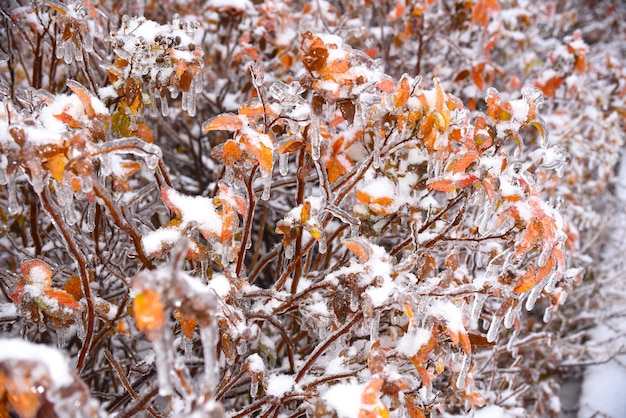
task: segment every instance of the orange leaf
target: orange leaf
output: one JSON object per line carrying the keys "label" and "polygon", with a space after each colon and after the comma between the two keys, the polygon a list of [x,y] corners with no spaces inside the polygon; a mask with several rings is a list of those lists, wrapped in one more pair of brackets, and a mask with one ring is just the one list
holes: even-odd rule
{"label": "orange leaf", "polygon": [[153,143],[154,141],[154,136],[151,129],[144,123],[142,122],[137,125],[136,134],[137,138],[138,137],[145,142],[149,143]]}
{"label": "orange leaf", "polygon": [[95,116],[95,111],[93,107],[90,94],[88,90],[83,86],[79,83],[73,80],[68,80],[67,85],[78,97],[83,105],[86,114],[91,121]]}
{"label": "orange leaf", "polygon": [[378,198],[374,198],[371,203],[373,204],[377,204],[383,206],[388,206],[392,204],[393,203],[393,199],[389,197],[380,197]]}
{"label": "orange leaf", "polygon": [[214,117],[205,122],[202,127],[204,133],[205,132],[219,130],[224,130],[234,132],[241,130],[242,126],[242,122],[240,118],[236,115],[226,113]]}
{"label": "orange leaf", "polygon": [[[269,173],[272,171],[273,161],[273,149],[268,147],[260,141],[252,141],[247,135],[241,135],[241,142],[245,145],[247,150],[255,157],[258,162],[261,169],[267,173]],[[258,135],[267,135],[263,133],[257,132]]]}
{"label": "orange leaf", "polygon": [[390,93],[394,90],[395,87],[393,79],[392,79],[388,77],[384,77],[377,85],[378,88],[385,92]]}
{"label": "orange leaf", "polygon": [[70,277],[70,278],[64,285],[62,289],[69,294],[76,300],[80,300],[83,296],[82,285],[79,277],[74,275]]}
{"label": "orange leaf", "polygon": [[377,377],[370,381],[366,386],[361,396],[361,406],[358,418],[389,418],[389,411],[379,399],[379,393],[384,381],[382,377]]}
{"label": "orange leaf", "polygon": [[477,160],[479,156],[476,152],[468,152],[463,155],[454,162],[453,169],[453,175],[464,171],[473,163]]}
{"label": "orange leaf", "polygon": [[[35,384],[30,377],[30,371],[22,371],[24,372],[6,378],[6,401],[17,416],[24,418],[34,418],[38,415],[41,405],[39,394],[35,388]],[[21,366],[16,369],[23,369]],[[3,416],[9,417],[9,414]]]}
{"label": "orange leaf", "polygon": [[407,103],[410,96],[410,87],[407,76],[403,76],[397,89],[394,93],[393,102],[394,102],[394,106],[399,107],[403,106]]}
{"label": "orange leaf", "polygon": [[51,285],[52,272],[48,265],[44,262],[39,260],[29,260],[21,263],[20,265],[24,279],[28,284],[36,286],[43,289],[48,289]]}
{"label": "orange leaf", "polygon": [[528,291],[534,287],[536,283],[535,267],[531,264],[529,269],[518,281],[514,289],[515,293],[523,293]]}
{"label": "orange leaf", "polygon": [[500,10],[497,0],[477,0],[474,6],[472,13],[472,24],[479,23],[484,29],[487,25],[488,21],[488,13]]}
{"label": "orange leaf", "polygon": [[164,324],[164,308],[159,295],[155,292],[149,289],[145,289],[135,296],[133,304],[133,311],[137,327],[140,331],[144,332],[150,341],[155,341],[160,337]]}
{"label": "orange leaf", "polygon": [[189,339],[193,338],[195,327],[198,321],[194,318],[188,318],[181,314],[179,310],[174,311],[174,317],[176,318],[180,325],[184,335]]}
{"label": "orange leaf", "polygon": [[69,310],[76,311],[80,309],[80,304],[76,301],[72,295],[65,291],[58,289],[51,288],[44,290],[43,295],[47,298],[51,299],[58,303],[58,307],[54,306],[48,309],[44,309],[46,313],[50,314],[49,310],[67,309]]}
{"label": "orange leaf", "polygon": [[457,189],[456,188],[453,181],[449,179],[444,179],[440,180],[436,180],[428,183],[428,187],[433,190],[444,192],[453,192]]}
{"label": "orange leaf", "polygon": [[355,255],[363,262],[367,262],[371,254],[371,249],[367,243],[361,240],[355,239],[345,239],[341,241],[342,245],[348,249],[351,253]]}
{"label": "orange leaf", "polygon": [[237,143],[233,140],[229,140],[224,143],[222,151],[223,153],[223,160],[226,165],[233,165],[241,157],[242,153],[241,149]]}
{"label": "orange leaf", "polygon": [[362,203],[367,205],[371,202],[371,198],[370,195],[364,192],[357,190],[355,193],[357,199]]}
{"label": "orange leaf", "polygon": [[526,228],[524,234],[520,243],[515,253],[516,258],[517,257],[525,253],[537,243],[541,236],[541,225],[537,220],[533,219],[529,223]]}
{"label": "orange leaf", "polygon": [[325,166],[328,174],[329,182],[332,184],[340,177],[346,173],[347,173],[346,167],[341,163],[335,155],[331,155],[325,162]]}
{"label": "orange leaf", "polygon": [[555,97],[557,89],[564,83],[565,79],[557,74],[549,79],[543,84],[539,83],[540,82],[535,82],[535,87],[538,87],[543,92],[544,96],[549,97]]}

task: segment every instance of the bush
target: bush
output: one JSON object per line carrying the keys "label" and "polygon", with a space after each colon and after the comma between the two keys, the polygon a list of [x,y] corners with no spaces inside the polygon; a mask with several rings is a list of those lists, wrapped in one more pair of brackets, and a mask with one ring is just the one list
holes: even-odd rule
{"label": "bush", "polygon": [[521,4],[503,1],[337,2],[209,1],[192,5],[170,1],[129,4],[45,1],[3,8],[0,145],[2,302],[0,306],[2,334],[61,349],[77,373],[65,370],[52,347],[40,358],[29,353],[42,347],[9,339],[0,342],[0,415],[129,416],[144,412],[154,416],[260,416],[417,417],[462,414],[485,405],[504,416],[558,416],[559,374],[583,357],[582,330],[594,321],[578,317],[565,302],[597,254],[585,242],[596,233],[601,200],[611,197],[611,174],[622,146],[626,74],[620,60],[621,10],[609,0],[594,8],[610,32],[604,36],[584,4]]}

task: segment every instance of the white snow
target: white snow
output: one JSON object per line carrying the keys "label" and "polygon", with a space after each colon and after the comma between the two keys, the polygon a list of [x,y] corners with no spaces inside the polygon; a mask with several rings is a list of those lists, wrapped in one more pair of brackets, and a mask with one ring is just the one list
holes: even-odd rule
{"label": "white snow", "polygon": [[429,310],[430,315],[446,322],[449,329],[455,332],[461,332],[466,331],[463,322],[463,314],[458,306],[447,300],[436,300],[431,306]]}
{"label": "white snow", "polygon": [[336,411],[338,418],[358,418],[359,416],[361,401],[361,397],[365,386],[364,384],[350,383],[340,383],[330,387],[321,397],[326,402],[327,406]]}
{"label": "white snow", "polygon": [[248,370],[249,370],[254,373],[261,373],[265,372],[266,368],[266,367],[263,361],[259,355],[259,354],[255,353],[251,355],[246,359],[246,363],[248,364]]}
{"label": "white snow", "polygon": [[414,328],[416,329],[411,329],[404,335],[399,339],[395,349],[400,353],[408,357],[414,356],[421,348],[423,346],[428,343],[431,336],[431,332],[426,329],[422,328]]}
{"label": "white snow", "polygon": [[225,275],[218,273],[213,273],[212,277],[208,284],[208,289],[213,289],[218,296],[223,299],[230,293],[231,287],[229,279]]}
{"label": "white snow", "polygon": [[50,377],[53,383],[58,387],[63,387],[72,384],[74,380],[71,369],[68,366],[65,356],[58,350],[44,345],[34,344],[24,340],[18,339],[0,339],[0,363],[6,362],[10,368],[14,367],[12,362],[17,361],[27,361],[40,364],[46,369],[45,371]]}
{"label": "white snow", "polygon": [[295,378],[293,375],[279,374],[271,375],[268,380],[266,392],[268,396],[282,397],[286,393],[294,389],[295,382]]}

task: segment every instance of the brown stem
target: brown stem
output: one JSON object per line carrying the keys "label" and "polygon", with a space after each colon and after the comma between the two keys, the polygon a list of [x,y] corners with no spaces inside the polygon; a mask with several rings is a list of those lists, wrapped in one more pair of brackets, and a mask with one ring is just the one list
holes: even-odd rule
{"label": "brown stem", "polygon": [[102,199],[110,214],[114,222],[117,226],[128,234],[132,241],[138,257],[145,267],[151,270],[155,269],[154,265],[147,257],[143,249],[141,242],[141,237],[131,224],[127,221],[120,209],[113,201],[111,196],[109,194],[102,186],[96,176],[92,176],[93,184],[93,190],[96,196]]}
{"label": "brown stem", "polygon": [[94,299],[90,285],[89,274],[86,263],[86,258],[74,240],[71,233],[67,230],[65,222],[59,213],[52,207],[49,196],[50,192],[47,186],[39,196],[44,210],[53,221],[56,228],[60,233],[64,239],[70,254],[78,266],[82,290],[86,301],[87,309],[87,322],[83,344],[80,350],[76,367],[79,373],[83,370],[86,357],[90,350],[92,343],[94,333],[95,321],[95,312]]}
{"label": "brown stem", "polygon": [[[304,172],[305,159],[306,155],[305,150],[301,149],[298,154],[297,171],[296,175],[297,183],[297,187],[296,206],[302,205],[304,200],[304,195],[306,183]],[[290,290],[292,294],[296,293],[299,282],[302,272],[301,256],[300,256],[302,248],[302,231],[301,231],[296,239],[294,255],[294,274]]]}
{"label": "brown stem", "polygon": [[254,214],[256,205],[256,195],[253,189],[253,185],[252,185],[255,174],[259,165],[255,165],[252,169],[250,175],[246,184],[246,188],[248,196],[248,209],[246,217],[246,221],[244,227],[244,232],[239,253],[235,272],[237,277],[240,275],[247,250],[247,243],[250,238],[251,230],[252,230]]}
{"label": "brown stem", "polygon": [[42,247],[41,238],[39,234],[39,226],[38,221],[39,211],[39,207],[36,194],[31,188],[30,209],[30,231],[33,242],[35,249],[35,256],[41,256]]}
{"label": "brown stem", "polygon": [[[114,358],[110,352],[106,348],[102,351],[104,355],[114,369],[116,373],[122,384],[130,396],[135,400],[139,398],[139,396],[132,387],[130,383],[124,374],[122,369],[120,365]],[[151,406],[145,409],[153,416],[161,416]]]}
{"label": "brown stem", "polygon": [[281,335],[282,339],[284,340],[291,372],[295,371],[295,362],[292,349],[293,344],[288,333],[280,322],[273,317],[265,314],[260,313],[256,313],[249,316],[250,319],[255,318],[263,319],[267,321],[271,324],[278,330]]}
{"label": "brown stem", "polygon": [[296,383],[300,381],[326,349],[331,345],[339,338],[346,333],[359,321],[363,318],[363,312],[357,312],[350,321],[346,323],[334,333],[325,341],[317,346],[297,374],[295,380]]}
{"label": "brown stem", "polygon": [[135,403],[130,405],[128,409],[118,416],[120,418],[131,418],[137,416],[138,413],[146,409],[146,405],[155,397],[157,396],[159,388],[157,384],[154,384],[152,388],[147,392],[143,395],[136,399]]}

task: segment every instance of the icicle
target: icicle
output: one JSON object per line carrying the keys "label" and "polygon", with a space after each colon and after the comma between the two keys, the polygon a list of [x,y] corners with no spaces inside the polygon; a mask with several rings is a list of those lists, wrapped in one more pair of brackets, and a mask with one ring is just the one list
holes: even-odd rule
{"label": "icicle", "polygon": [[456,387],[461,390],[465,388],[466,379],[470,369],[471,363],[471,357],[467,354],[463,356],[462,366],[456,381]]}
{"label": "icicle", "polygon": [[360,303],[360,297],[351,293],[349,307],[352,312],[356,312],[358,310]]}
{"label": "icicle", "polygon": [[288,170],[289,158],[287,153],[279,153],[279,171],[281,175],[281,176],[285,176],[288,174]]}
{"label": "icicle", "polygon": [[372,322],[371,320],[370,337],[370,342],[375,342],[379,337],[380,312],[377,312],[374,316]]}
{"label": "icicle", "polygon": [[553,293],[555,290],[558,277],[558,276],[555,272],[550,275],[548,279],[544,288],[544,290],[548,293]]}
{"label": "icicle", "polygon": [[335,103],[333,103],[327,102],[326,107],[326,119],[328,123],[331,123],[334,119],[334,115],[336,111],[336,107]]}
{"label": "icicle", "polygon": [[326,234],[322,234],[321,239],[322,240],[318,241],[318,252],[321,254],[325,254],[327,250],[327,241],[325,235]]}
{"label": "icicle", "polygon": [[373,156],[372,165],[374,169],[379,169],[381,164],[380,147],[380,141],[377,134],[374,135],[373,144]]}
{"label": "icicle", "polygon": [[312,116],[311,121],[309,127],[309,133],[311,141],[311,153],[312,159],[316,161],[319,160],[321,153],[321,141],[319,127],[319,122],[317,118]]}
{"label": "icicle", "polygon": [[216,350],[218,338],[216,330],[217,326],[213,317],[209,325],[200,327],[199,333],[202,343],[205,368],[205,391],[212,391],[218,384],[219,365],[216,356]]}
{"label": "icicle", "polygon": [[272,177],[271,173],[267,174],[264,173],[262,176],[263,188],[263,193],[262,191],[261,199],[265,201],[269,200],[271,191],[272,181]]}
{"label": "icicle", "polygon": [[164,337],[168,330],[166,330],[163,337],[154,342],[153,346],[156,357],[157,378],[159,389],[159,396],[167,396],[172,393],[172,386],[171,382],[172,378],[172,374],[173,354],[171,345],[168,338]]}
{"label": "icicle", "polygon": [[497,312],[493,317],[487,333],[487,341],[489,342],[493,342],[496,340],[498,333],[499,328],[501,323],[504,317],[497,315]]}
{"label": "icicle", "polygon": [[100,164],[100,175],[105,176],[109,176],[112,172],[111,159],[110,155],[105,153],[106,154],[102,154],[99,156]]}
{"label": "icicle", "polygon": [[535,304],[539,297],[542,290],[542,286],[540,285],[536,285],[529,293],[528,298],[525,305],[527,311],[531,311],[533,309]]}
{"label": "icicle", "polygon": [[154,170],[158,165],[160,159],[160,155],[149,154],[145,156],[145,161],[147,166],[150,170]]}
{"label": "icicle", "polygon": [[181,342],[182,344],[185,362],[189,362],[193,360],[193,340],[183,335],[181,338]]}
{"label": "icicle", "polygon": [[85,225],[87,232],[93,232],[95,228],[95,222],[96,204],[95,200],[90,202],[89,201],[87,208],[86,221],[86,225]]}
{"label": "icicle", "polygon": [[60,327],[56,329],[57,341],[57,346],[60,350],[65,348],[67,344],[67,340],[66,336],[68,331],[65,329]]}
{"label": "icicle", "polygon": [[67,224],[71,226],[76,224],[77,223],[79,219],[77,214],[76,213],[74,206],[70,204],[70,205],[65,206],[63,214],[65,220]]}
{"label": "icicle", "polygon": [[237,353],[242,356],[246,354],[248,350],[248,345],[246,340],[242,338],[240,338],[237,343],[236,348]]}
{"label": "icicle", "polygon": [[552,306],[548,306],[545,310],[544,312],[543,319],[544,323],[548,323],[550,320],[553,312],[553,308]]}
{"label": "icicle", "polygon": [[477,293],[474,298],[471,307],[470,318],[473,322],[478,320],[483,309],[484,304],[487,299],[487,295],[481,293]]}
{"label": "icicle", "polygon": [[164,96],[160,98],[160,107],[161,113],[163,117],[168,117],[169,115],[169,109],[167,96]]}
{"label": "icicle", "polygon": [[190,88],[187,92],[183,91],[182,94],[182,109],[187,111],[190,116],[195,116],[196,112],[196,106],[195,93],[190,86]]}
{"label": "icicle", "polygon": [[8,210],[10,214],[17,214],[20,210],[20,206],[17,199],[17,188],[15,184],[14,177],[9,181],[7,186],[8,198]]}
{"label": "icicle", "polygon": [[82,45],[82,49],[86,52],[88,53],[93,51],[93,40],[89,33],[84,35],[81,34]]}
{"label": "icicle", "polygon": [[258,378],[255,373],[254,375],[253,373],[251,380],[250,387],[250,396],[252,399],[256,398],[258,391],[259,383]]}
{"label": "icicle", "polygon": [[295,251],[295,246],[292,244],[291,244],[284,248],[284,254],[285,258],[289,260],[293,258]]}
{"label": "icicle", "polygon": [[504,320],[504,326],[508,329],[510,329],[513,325],[519,311],[519,306],[521,306],[521,302],[517,304],[510,307],[505,315]]}
{"label": "icicle", "polygon": [[71,64],[74,57],[74,47],[75,49],[73,42],[64,42],[64,52],[63,59],[66,64]]}

